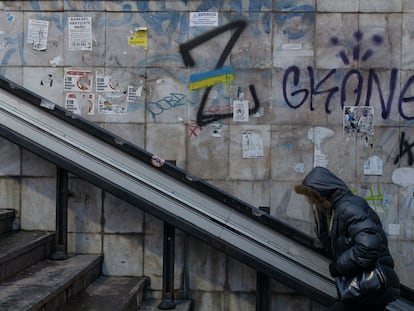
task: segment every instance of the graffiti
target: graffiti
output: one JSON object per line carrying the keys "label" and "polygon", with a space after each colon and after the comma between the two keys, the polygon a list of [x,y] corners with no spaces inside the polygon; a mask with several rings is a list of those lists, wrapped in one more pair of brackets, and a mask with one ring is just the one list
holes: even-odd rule
{"label": "graffiti", "polygon": [[364,197],[365,200],[372,203],[373,207],[374,210],[378,212],[378,208],[377,203],[378,202],[382,212],[385,212],[384,201],[385,201],[385,197],[383,193],[382,194],[380,186],[378,183],[377,190],[377,194],[374,194],[372,187],[371,185],[369,189],[370,193],[370,196],[368,196]]}
{"label": "graffiti", "polygon": [[156,120],[156,116],[161,115],[164,111],[181,106],[186,104],[184,103],[192,103],[188,100],[183,100],[185,99],[185,95],[184,94],[176,93],[170,93],[170,95],[163,98],[155,102],[149,102],[148,101],[146,110],[152,115],[152,118],[155,123]]}
{"label": "graffiti", "polygon": [[281,2],[276,4],[276,10],[284,10],[288,12],[276,15],[276,24],[277,24],[283,27],[283,34],[290,40],[295,40],[300,38],[306,35],[312,28],[314,23],[315,17],[314,6],[307,4],[294,6],[293,1],[283,1],[286,3]]}
{"label": "graffiti", "polygon": [[[191,67],[195,66],[195,62],[189,52],[196,47],[213,38],[229,30],[236,29],[232,35],[218,61],[215,68],[217,70],[222,68],[233,47],[241,34],[247,25],[246,21],[238,20],[203,34],[185,43],[180,45],[180,52],[186,67]],[[203,94],[199,109],[197,113],[197,124],[201,126],[223,119],[232,117],[232,114],[204,114],[204,109],[210,92],[213,86],[208,86]],[[249,109],[249,113],[256,113],[260,106],[255,90],[254,86],[250,84],[249,89],[254,101],[254,108]]]}
{"label": "graffiti", "polygon": [[203,129],[203,127],[198,125],[196,120],[191,120],[191,123],[187,125],[189,129],[189,137],[198,137],[198,133],[202,131]]}
{"label": "graffiti", "polygon": [[[385,97],[378,74],[373,68],[369,69],[366,84],[365,104],[363,101],[363,93],[364,77],[360,70],[356,69],[352,69],[345,73],[341,84],[325,89],[323,88],[332,80],[336,80],[336,69],[332,69],[322,77],[320,81],[316,81],[314,69],[310,65],[307,69],[307,77],[309,80],[309,87],[301,88],[302,84],[302,73],[298,66],[293,65],[285,70],[283,78],[283,96],[286,103],[291,108],[296,109],[302,106],[305,102],[309,100],[309,106],[311,111],[315,110],[314,105],[317,96],[327,94],[324,104],[326,113],[330,114],[332,110],[330,109],[331,102],[339,92],[340,104],[342,110],[345,104],[350,105],[357,106],[361,105],[370,106],[375,89],[378,93],[381,106],[381,115],[383,119],[387,119],[390,114],[398,84],[398,69],[394,68],[390,71],[388,86],[389,94],[387,99]],[[413,120],[414,116],[407,115],[404,110],[404,105],[414,101],[414,96],[408,96],[406,95],[414,81],[414,74],[404,83],[397,100],[399,115],[406,120]],[[352,49],[352,58],[355,62],[359,59],[364,62],[368,60],[375,52],[371,49],[367,49],[365,52],[361,51],[360,44],[364,34],[355,31],[354,36],[357,43]],[[347,96],[347,91],[350,86],[351,82],[356,83],[356,87],[352,90],[355,95],[355,102],[349,103]],[[340,50],[339,56],[345,65],[350,64],[350,58],[344,50]],[[383,39],[379,35],[374,35],[371,39],[372,45],[377,46],[382,45]],[[339,41],[335,36],[331,40],[332,45],[337,45]]]}
{"label": "graffiti", "polygon": [[[355,31],[353,35],[354,39],[355,39],[356,43],[352,48],[352,57],[354,61],[358,61],[359,59],[363,62],[365,62],[374,54],[373,50],[369,47],[360,58],[361,51],[361,42],[363,38],[363,33],[359,31]],[[383,38],[376,34],[371,37],[371,41],[374,46],[380,46],[383,42]],[[348,56],[345,50],[341,50],[338,54],[345,65],[349,65],[350,61]],[[339,43],[339,39],[336,37],[332,37],[330,41],[332,45],[337,46]]]}
{"label": "graffiti", "polygon": [[402,132],[399,146],[399,153],[394,161],[394,164],[397,164],[402,158],[406,153],[408,157],[408,165],[411,166],[414,164],[414,157],[413,153],[412,148],[414,148],[414,143],[412,143],[410,144],[405,138],[405,134],[406,133]]}
{"label": "graffiti", "polygon": [[208,72],[204,73],[198,73],[190,75],[189,88],[190,90],[194,90],[207,87],[212,86],[219,83],[223,83],[229,85],[233,81],[234,77],[233,68],[229,67],[223,67],[223,68]]}

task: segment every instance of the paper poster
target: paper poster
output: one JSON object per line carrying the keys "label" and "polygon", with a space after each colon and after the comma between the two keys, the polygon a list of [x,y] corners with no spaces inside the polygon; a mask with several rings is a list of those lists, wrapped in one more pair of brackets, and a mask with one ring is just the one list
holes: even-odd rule
{"label": "paper poster", "polygon": [[99,72],[96,72],[96,91],[99,92],[120,92],[119,83],[116,81],[112,80],[112,77],[108,75],[105,75]]}
{"label": "paper poster", "polygon": [[382,159],[381,159],[377,156],[373,156],[369,158],[367,159],[369,160],[364,161],[364,175],[376,175],[381,176],[383,173],[383,164]]}
{"label": "paper poster", "polygon": [[83,50],[90,51],[92,50],[92,17],[69,17],[68,22],[69,50],[74,51],[79,51]]}
{"label": "paper poster", "polygon": [[66,103],[66,109],[71,112],[81,115],[83,113],[90,115],[94,114],[95,108],[95,98],[94,94],[78,93],[68,93],[66,96],[65,105]]}
{"label": "paper poster", "polygon": [[356,137],[356,138],[361,140],[367,144],[371,144],[372,137],[374,134],[374,111],[373,107],[365,106],[345,106],[343,112],[343,130],[345,134]]}
{"label": "paper poster", "polygon": [[143,46],[146,51],[148,47],[148,34],[147,27],[139,27],[135,29],[135,31],[131,34],[133,35],[128,38],[128,45],[133,46]]}
{"label": "paper poster", "polygon": [[249,121],[249,104],[248,100],[234,100],[233,103],[233,121]]}
{"label": "paper poster", "polygon": [[139,98],[141,97],[143,88],[143,81],[141,80],[138,87],[131,85],[128,86],[127,97],[127,102],[134,102]]}
{"label": "paper poster", "polygon": [[98,113],[103,114],[125,114],[126,112],[126,103],[125,96],[124,96],[120,94],[104,94],[98,96]]}
{"label": "paper poster", "polygon": [[64,83],[64,91],[83,92],[89,92],[93,90],[93,74],[91,71],[73,70],[66,70],[65,72]]}
{"label": "paper poster", "polygon": [[47,48],[48,30],[49,25],[49,21],[39,20],[29,19],[28,24],[27,42],[32,44],[34,50],[46,50]]}
{"label": "paper poster", "polygon": [[264,155],[263,139],[257,134],[249,131],[243,131],[242,134],[243,156],[243,158],[254,158],[263,157]]}
{"label": "paper poster", "polygon": [[214,26],[218,26],[218,12],[190,12],[190,27],[198,27],[203,26],[201,27]]}

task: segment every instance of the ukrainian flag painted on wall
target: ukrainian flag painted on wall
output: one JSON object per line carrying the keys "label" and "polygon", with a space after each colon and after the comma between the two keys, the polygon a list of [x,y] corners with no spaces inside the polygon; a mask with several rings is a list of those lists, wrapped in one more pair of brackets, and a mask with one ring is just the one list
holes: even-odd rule
{"label": "ukrainian flag painted on wall", "polygon": [[189,82],[189,89],[194,90],[208,87],[220,83],[230,84],[234,79],[234,73],[232,67],[224,67],[219,69],[203,73],[199,73],[190,75]]}

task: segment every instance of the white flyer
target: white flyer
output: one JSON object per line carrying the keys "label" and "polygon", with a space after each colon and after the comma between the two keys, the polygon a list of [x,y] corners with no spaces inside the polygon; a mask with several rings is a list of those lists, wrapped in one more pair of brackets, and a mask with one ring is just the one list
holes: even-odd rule
{"label": "white flyer", "polygon": [[373,156],[369,158],[367,159],[369,160],[364,161],[364,175],[374,175],[381,176],[383,173],[383,161],[377,156]]}
{"label": "white flyer", "polygon": [[126,104],[126,99],[124,95],[116,93],[111,94],[107,93],[107,94],[98,95],[98,113],[101,114],[121,115],[125,114],[127,109]]}
{"label": "white flyer", "polygon": [[243,158],[256,158],[263,157],[264,155],[263,139],[256,133],[254,133],[250,131],[243,131],[242,134],[243,154]]}
{"label": "white flyer", "polygon": [[190,12],[190,27],[200,27],[200,26],[204,27],[213,26],[218,26],[218,12]]}
{"label": "white flyer", "polygon": [[93,88],[93,74],[91,71],[75,70],[70,69],[65,71],[64,82],[64,91],[74,91],[87,92],[91,92]]}
{"label": "white flyer", "polygon": [[69,17],[68,22],[69,50],[74,51],[79,51],[83,50],[90,51],[92,50],[92,17]]}
{"label": "white flyer", "polygon": [[27,42],[32,44],[34,50],[46,50],[47,48],[48,30],[49,25],[49,21],[29,19],[28,24]]}
{"label": "white flyer", "polygon": [[96,91],[99,92],[120,92],[119,84],[118,82],[113,80],[111,76],[102,74],[103,73],[97,72],[96,73]]}
{"label": "white flyer", "polygon": [[95,96],[94,94],[82,93],[67,93],[66,96],[65,105],[66,103],[66,109],[71,112],[81,115],[81,114],[85,113],[89,115],[93,115],[95,110]]}
{"label": "white flyer", "polygon": [[245,122],[249,121],[249,104],[248,100],[234,100],[233,103],[233,121],[238,121]]}

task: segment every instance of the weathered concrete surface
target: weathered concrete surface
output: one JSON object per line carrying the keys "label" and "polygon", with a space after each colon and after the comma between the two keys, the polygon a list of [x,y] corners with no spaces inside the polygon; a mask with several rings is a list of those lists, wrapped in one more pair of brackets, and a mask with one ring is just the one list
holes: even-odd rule
{"label": "weathered concrete surface", "polygon": [[0,283],[0,308],[6,310],[26,310],[31,308],[34,310],[44,308],[48,310],[58,309],[73,296],[82,290],[93,280],[97,278],[100,272],[100,264],[102,260],[101,256],[97,255],[77,255],[64,260],[58,261],[44,260],[34,265],[23,271],[14,277]]}
{"label": "weathered concrete surface", "polygon": [[111,311],[115,310],[130,311],[136,311],[141,303],[145,287],[149,284],[149,279],[144,277],[139,278],[135,277],[107,277],[101,276],[89,286],[79,295],[72,298],[70,302],[61,309],[63,311]]}

